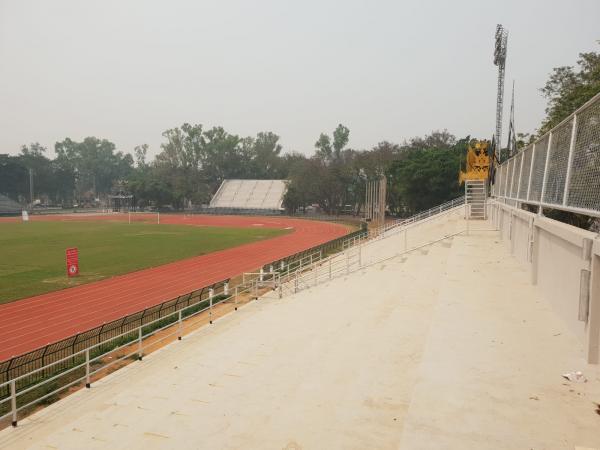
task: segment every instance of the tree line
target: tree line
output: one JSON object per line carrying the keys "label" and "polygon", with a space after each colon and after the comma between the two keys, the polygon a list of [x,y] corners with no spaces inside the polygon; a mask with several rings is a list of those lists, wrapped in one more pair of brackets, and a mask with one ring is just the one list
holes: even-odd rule
{"label": "tree line", "polygon": [[[222,127],[205,128],[199,124],[184,124],[164,132],[160,152],[152,161],[148,161],[148,145],[136,146],[132,154],[117,151],[115,144],[105,139],[88,137],[79,143],[68,138],[54,145],[56,157],[52,160],[46,156],[47,149],[37,143],[23,146],[18,156],[0,155],[0,193],[27,205],[30,201],[29,173],[33,175],[35,197],[44,203],[69,207],[75,205],[95,205],[109,194],[123,191],[133,194],[136,207],[169,207],[178,210],[207,203],[222,181],[228,178],[257,179],[285,179],[289,182],[284,204],[289,212],[301,211],[312,205],[317,205],[326,213],[337,214],[344,211],[360,214],[364,199],[366,181],[385,175],[388,180],[388,205],[390,212],[400,215],[411,214],[460,195],[457,177],[470,137],[458,139],[447,131],[435,131],[426,136],[413,138],[400,144],[384,141],[367,150],[348,148],[350,130],[341,124],[330,134],[322,133],[315,142],[313,155],[309,156],[296,152],[283,153],[278,135],[269,131],[246,137],[231,134]],[[548,101],[545,118],[539,130],[531,134],[519,134],[519,148],[547,131],[600,91],[600,53],[590,52],[579,54],[578,67],[558,67],[553,70],[541,91]]]}
{"label": "tree line", "polygon": [[134,147],[133,155],[116,150],[115,144],[105,139],[89,137],[78,143],[68,137],[54,146],[56,156],[53,160],[46,156],[47,149],[37,143],[23,146],[18,156],[0,155],[0,192],[26,205],[30,202],[29,170],[33,173],[35,198],[46,204],[64,206],[95,206],[111,193],[124,192],[133,194],[135,206],[181,209],[207,204],[222,181],[229,178],[256,179],[285,179],[289,182],[284,204],[288,212],[304,211],[308,206],[318,205],[325,213],[338,214],[345,211],[359,214],[363,205],[366,181],[384,175],[389,178],[389,209],[396,214],[408,214],[444,201],[460,194],[456,176],[468,139],[458,140],[446,131],[435,131],[424,137],[414,138],[400,145],[383,141],[368,151],[348,148],[350,130],[341,124],[329,135],[323,132],[316,141],[314,154],[309,156],[296,152],[283,153],[279,136],[272,132],[259,132],[256,136],[244,137],[229,133],[222,126],[205,129],[201,124],[186,124],[164,131],[160,152],[152,161],[148,161],[148,145]]}

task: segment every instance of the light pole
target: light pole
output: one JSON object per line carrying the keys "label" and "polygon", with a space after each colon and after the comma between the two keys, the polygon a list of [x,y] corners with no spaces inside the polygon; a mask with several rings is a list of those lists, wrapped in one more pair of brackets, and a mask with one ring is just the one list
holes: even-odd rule
{"label": "light pole", "polygon": [[29,179],[30,197],[30,204],[32,208],[33,206],[34,199],[33,198],[34,196],[33,191],[34,193],[33,184],[33,170],[32,168],[28,168],[29,175]]}

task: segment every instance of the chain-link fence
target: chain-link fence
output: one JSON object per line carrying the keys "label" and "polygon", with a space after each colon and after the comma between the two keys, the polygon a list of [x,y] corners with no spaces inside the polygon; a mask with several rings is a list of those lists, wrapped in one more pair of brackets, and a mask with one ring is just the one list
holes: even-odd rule
{"label": "chain-link fence", "polygon": [[499,166],[497,170],[492,191],[495,197],[600,217],[600,94],[598,94],[569,117],[528,147]]}

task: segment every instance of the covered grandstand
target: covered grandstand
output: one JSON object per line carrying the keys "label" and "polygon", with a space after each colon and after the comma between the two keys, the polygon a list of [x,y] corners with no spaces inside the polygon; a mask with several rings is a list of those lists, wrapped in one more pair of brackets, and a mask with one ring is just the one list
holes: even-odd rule
{"label": "covered grandstand", "polygon": [[216,212],[223,213],[235,213],[250,214],[254,213],[263,214],[267,213],[278,214],[283,211],[283,201],[287,188],[286,180],[256,180],[228,179],[223,181],[221,185],[213,197],[210,203],[209,209]]}
{"label": "covered grandstand", "polygon": [[14,201],[4,195],[0,194],[0,216],[5,215],[15,215],[20,214],[22,209],[21,205]]}

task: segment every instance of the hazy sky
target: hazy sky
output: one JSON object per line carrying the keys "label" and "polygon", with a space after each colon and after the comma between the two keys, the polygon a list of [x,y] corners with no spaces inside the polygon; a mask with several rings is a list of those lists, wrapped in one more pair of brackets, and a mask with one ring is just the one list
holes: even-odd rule
{"label": "hazy sky", "polygon": [[496,23],[503,23],[509,31],[505,112],[509,107],[511,82],[516,79],[516,121],[518,131],[533,131],[542,120],[545,103],[539,92],[553,66],[574,64],[580,51],[600,50],[600,0],[526,0],[302,1],[218,0],[170,1],[53,1],[0,0],[0,153],[17,153],[21,144],[37,141],[53,150],[54,143],[67,137],[78,140],[91,135],[115,141],[118,149],[130,153],[135,145],[148,143],[152,154],[159,152],[163,131],[186,122],[224,126],[227,131],[244,136],[267,130],[279,134],[285,149],[311,153],[320,131],[332,131],[339,122],[351,128],[350,147],[368,148],[383,140],[397,141],[445,128],[460,137],[468,134],[488,139],[494,131],[497,69],[492,63],[493,37]]}

